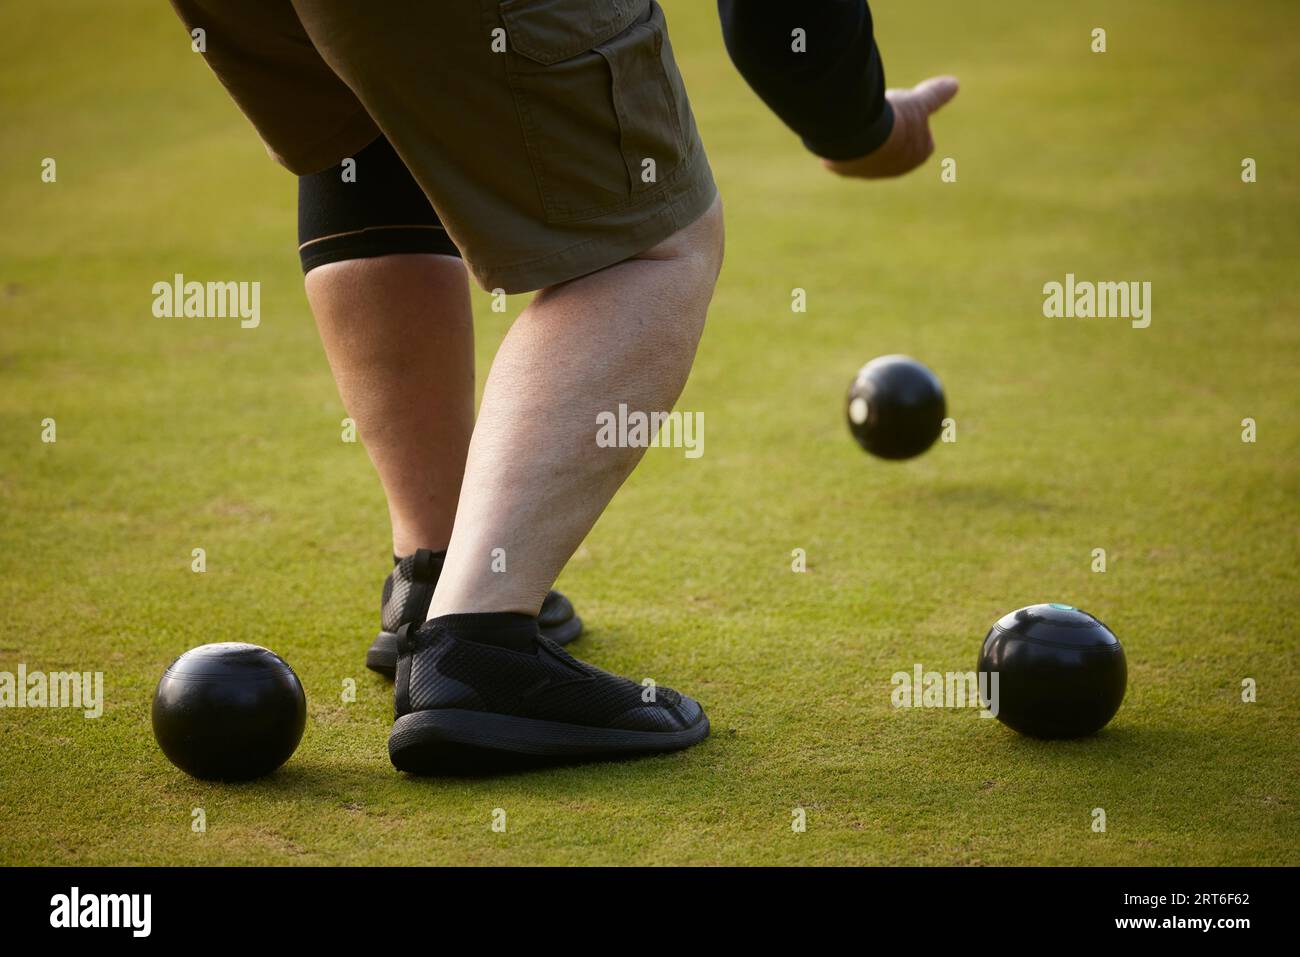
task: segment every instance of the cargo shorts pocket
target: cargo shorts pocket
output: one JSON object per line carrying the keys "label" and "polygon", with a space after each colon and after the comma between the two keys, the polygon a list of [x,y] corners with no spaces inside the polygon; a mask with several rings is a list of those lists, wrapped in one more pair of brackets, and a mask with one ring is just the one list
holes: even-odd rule
{"label": "cargo shorts pocket", "polygon": [[643,202],[668,184],[691,147],[684,133],[683,117],[690,118],[684,88],[672,57],[662,10],[654,0],[505,0],[499,8],[507,39],[508,75],[531,165],[547,222],[562,223],[592,218]]}

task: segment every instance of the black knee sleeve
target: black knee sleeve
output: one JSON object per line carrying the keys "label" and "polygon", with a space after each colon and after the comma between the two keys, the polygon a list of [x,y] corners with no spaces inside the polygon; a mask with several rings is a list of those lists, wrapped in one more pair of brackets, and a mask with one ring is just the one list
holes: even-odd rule
{"label": "black knee sleeve", "polygon": [[341,165],[299,178],[298,228],[300,257],[304,273],[324,263],[402,253],[427,253],[460,256],[429,201],[386,138],[382,136],[355,155],[355,182],[344,182]]}

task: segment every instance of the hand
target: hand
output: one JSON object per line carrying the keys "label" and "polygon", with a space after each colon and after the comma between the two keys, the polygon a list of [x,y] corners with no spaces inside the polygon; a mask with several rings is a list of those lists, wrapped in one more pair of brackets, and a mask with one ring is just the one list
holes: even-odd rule
{"label": "hand", "polygon": [[890,135],[880,147],[865,156],[847,160],[822,160],[825,167],[842,176],[873,179],[900,176],[920,166],[933,152],[934,142],[929,126],[929,117],[958,93],[958,80],[951,75],[928,78],[911,89],[887,89],[886,98],[894,111],[894,122]]}

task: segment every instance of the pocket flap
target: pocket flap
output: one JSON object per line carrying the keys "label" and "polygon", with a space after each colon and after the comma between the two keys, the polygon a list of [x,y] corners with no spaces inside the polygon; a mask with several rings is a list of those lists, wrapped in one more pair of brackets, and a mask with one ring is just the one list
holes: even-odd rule
{"label": "pocket flap", "polygon": [[512,50],[540,64],[549,65],[587,51],[629,28],[644,12],[648,0],[505,0],[499,7],[506,30],[508,44]]}

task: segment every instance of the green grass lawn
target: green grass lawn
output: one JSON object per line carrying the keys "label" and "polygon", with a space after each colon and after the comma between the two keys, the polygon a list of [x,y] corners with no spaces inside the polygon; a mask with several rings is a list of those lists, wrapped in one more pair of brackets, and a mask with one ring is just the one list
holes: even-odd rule
{"label": "green grass lawn", "polygon": [[[937,158],[905,181],[883,185],[833,180],[747,90],[724,55],[712,3],[664,4],[728,215],[728,256],[696,368],[678,408],[705,412],[705,455],[653,449],[561,578],[590,629],[573,651],[615,672],[673,683],[706,704],[715,730],[702,746],[669,757],[478,778],[418,779],[396,774],[386,754],[391,687],[363,667],[388,556],[385,502],[361,446],[340,441],[341,409],[302,292],[294,241],[295,190],[205,68],[165,4],[68,2],[0,7],[0,669],[104,671],[106,707],[98,721],[69,710],[0,710],[0,863],[800,864],[1300,864],[1297,393],[1300,232],[1300,13],[1290,1],[1049,3],[880,0],[874,12],[888,76],[896,86],[950,70],[964,89],[937,120]],[[1089,608],[1118,632],[1129,654],[1129,696],[1109,728],[1087,741],[1036,743],[968,710],[893,710],[890,676],[900,670],[971,670],[988,625],[1017,606],[1056,599]],[[197,783],[170,766],[153,743],[148,704],[162,668],[188,646],[215,640],[254,640],[286,656],[308,690],[309,724],[298,753],[273,777],[240,786]],[[888,351],[918,355],[944,379],[959,437],[904,465],[872,461],[853,444],[843,421],[843,391],[862,362]],[[1070,272],[1082,279],[1151,281],[1153,324],[1042,317],[1042,285]],[[174,275],[262,282],[262,322],[153,318],[151,285]],[[476,290],[482,370],[525,297],[500,316]],[[957,159],[957,183],[939,181],[942,156]],[[1107,29],[1108,53],[1090,52],[1090,30]],[[1242,158],[1258,160],[1258,183],[1241,182]],[[41,183],[42,158],[57,159],[57,183]],[[792,288],[807,290],[808,312],[791,312]],[[207,573],[190,571],[192,548],[206,549]],[[57,420],[57,443],[40,441],[44,418]],[[1257,421],[1258,442],[1240,441],[1245,417]],[[807,573],[790,571],[794,548],[808,553]],[[506,833],[491,830],[493,808],[507,810]],[[192,809],[204,808],[207,832],[191,831]],[[1241,701],[1244,678],[1256,680],[1258,701]],[[1107,571],[1091,571],[1094,548],[1106,549]],[[1093,808],[1106,810],[1106,833],[1092,831]]]}

